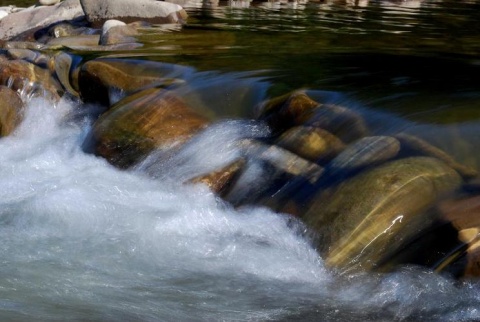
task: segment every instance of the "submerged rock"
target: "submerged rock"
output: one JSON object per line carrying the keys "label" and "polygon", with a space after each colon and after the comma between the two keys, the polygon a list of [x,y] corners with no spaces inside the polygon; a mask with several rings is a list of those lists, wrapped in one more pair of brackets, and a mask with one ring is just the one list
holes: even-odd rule
{"label": "submerged rock", "polygon": [[161,1],[149,0],[104,0],[100,1],[96,0],[80,0],[83,9],[87,19],[93,26],[99,28],[108,20],[113,19],[122,21],[127,23],[141,20],[156,24],[169,23],[181,23],[187,18],[187,14],[181,6],[171,3]]}
{"label": "submerged rock", "polygon": [[460,173],[463,177],[468,178],[472,178],[478,175],[478,171],[475,169],[466,165],[461,164],[448,154],[439,148],[422,139],[410,134],[404,133],[399,133],[394,136],[400,141],[402,145],[402,149],[409,150],[422,155],[429,156],[437,158],[441,160]]}
{"label": "submerged rock", "polygon": [[291,128],[282,134],[276,142],[277,145],[295,153],[300,156],[311,161],[320,163],[331,160],[334,157],[344,149],[345,149],[345,144],[335,136],[327,131],[315,127],[297,126]]}
{"label": "submerged rock", "polygon": [[224,167],[218,170],[211,172],[207,174],[198,176],[188,181],[188,183],[197,184],[204,184],[208,187],[214,192],[220,195],[224,195],[227,192],[241,172],[247,162],[242,158],[232,162]]}
{"label": "submerged rock", "polygon": [[[116,90],[128,93],[154,86],[168,86],[182,82],[177,79],[168,77],[171,75],[180,75],[182,67],[168,64],[125,59],[97,59],[84,63],[80,70],[78,77],[78,85],[83,99],[87,102],[98,102],[106,105],[110,105],[110,94],[112,90]],[[178,68],[179,72],[175,72]]]}
{"label": "submerged rock", "polygon": [[320,178],[324,171],[322,167],[314,163],[304,159],[280,147],[273,145],[264,144],[254,140],[246,139],[241,141],[240,146],[242,151],[247,157],[252,158],[266,162],[279,171],[292,176],[301,176],[311,182],[315,182]]}
{"label": "submerged rock", "polygon": [[271,99],[263,103],[257,107],[256,116],[261,120],[267,122],[276,132],[282,132],[296,125],[301,125],[304,115],[310,112],[319,106],[319,103],[313,100],[303,91],[295,91],[295,92]]}
{"label": "submerged rock", "polygon": [[352,142],[369,134],[369,131],[363,118],[353,110],[339,105],[327,104],[323,104],[303,115],[302,116],[299,121],[303,124],[320,128],[326,130],[340,138],[343,142],[348,143]]}
{"label": "submerged rock", "polygon": [[21,121],[23,112],[23,103],[18,93],[5,86],[0,86],[0,137],[6,136],[13,132],[13,131]]}
{"label": "submerged rock", "polygon": [[441,197],[458,188],[462,181],[457,172],[438,159],[423,157],[413,157],[389,162],[359,174],[333,187],[319,193],[302,217],[306,224],[312,228],[319,236],[317,246],[320,252],[324,256],[326,265],[345,271],[352,269],[370,270],[400,249],[405,243],[430,226],[436,218],[430,217],[424,212]]}
{"label": "submerged rock", "polygon": [[360,139],[348,146],[328,164],[328,168],[332,175],[342,172],[346,174],[364,167],[375,165],[393,158],[397,155],[400,150],[400,144],[398,140],[393,137],[383,136],[368,136]]}
{"label": "submerged rock", "polygon": [[345,143],[349,143],[362,137],[368,135],[369,132],[366,124],[361,115],[352,110],[342,106],[330,104],[321,104],[313,100],[303,91],[297,91],[286,95],[272,99],[260,105],[257,109],[256,114],[259,119],[266,122],[278,133],[280,133],[294,126],[307,126],[319,128],[328,131],[336,136]]}
{"label": "submerged rock", "polygon": [[105,158],[111,163],[121,168],[126,168],[134,164],[143,158],[154,149],[170,149],[186,141],[198,131],[206,126],[208,122],[205,118],[198,114],[172,93],[162,89],[152,88],[131,95],[121,100],[105,113],[96,121],[90,134],[84,144],[85,149]]}

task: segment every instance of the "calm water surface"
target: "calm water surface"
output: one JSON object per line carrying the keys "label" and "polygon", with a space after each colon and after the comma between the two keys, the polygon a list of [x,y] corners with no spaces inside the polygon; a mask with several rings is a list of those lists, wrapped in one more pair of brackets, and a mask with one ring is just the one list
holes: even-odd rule
{"label": "calm water surface", "polygon": [[[233,209],[202,187],[177,185],[187,174],[201,172],[238,156],[231,143],[240,137],[267,137],[269,129],[250,121],[256,104],[266,98],[304,87],[316,99],[338,102],[363,112],[373,120],[378,119],[378,132],[392,126],[411,126],[439,141],[455,155],[477,165],[476,147],[480,142],[479,113],[480,93],[480,2],[460,1],[327,1],[311,3],[246,2],[190,3],[185,5],[190,15],[186,27],[164,26],[144,31],[139,38],[145,47],[130,52],[100,53],[94,55],[158,61],[182,65],[174,73],[188,82],[176,90],[217,122],[213,128],[200,136],[193,147],[177,157],[174,165],[159,172],[153,180],[140,171],[119,171],[101,159],[82,152],[80,146],[92,123],[84,108],[67,101],[53,108],[51,102],[36,98],[27,105],[25,121],[14,135],[0,140],[0,276],[0,319],[15,321],[327,321],[410,321],[422,320],[455,321],[480,321],[480,283],[476,281],[457,281],[409,266],[390,274],[361,274],[341,277],[326,269],[305,235],[305,227],[265,208]],[[451,128],[467,138],[468,150],[457,151],[449,135]]]}

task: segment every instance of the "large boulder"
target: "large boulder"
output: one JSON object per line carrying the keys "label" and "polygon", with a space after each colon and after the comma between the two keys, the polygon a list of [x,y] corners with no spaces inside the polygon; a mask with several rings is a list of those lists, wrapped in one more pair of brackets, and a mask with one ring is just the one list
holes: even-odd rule
{"label": "large boulder", "polygon": [[151,88],[128,96],[120,101],[98,119],[84,145],[85,150],[105,158],[111,163],[121,168],[127,168],[141,160],[155,149],[164,150],[169,150],[187,141],[192,136],[207,125],[207,120],[192,109],[170,91],[157,88]]}
{"label": "large boulder", "polygon": [[301,218],[318,233],[317,247],[325,259],[326,265],[344,270],[356,269],[369,270],[374,269],[397,252],[408,242],[429,228],[438,220],[436,216],[428,215],[427,210],[434,205],[436,201],[459,187],[463,181],[457,172],[438,159],[423,157],[412,157],[389,162],[358,175],[336,186],[319,192],[306,213]]}
{"label": "large boulder", "polygon": [[93,27],[99,28],[108,20],[113,19],[122,21],[128,23],[141,20],[156,24],[169,23],[182,23],[187,17],[185,10],[180,6],[176,4],[161,1],[151,0],[104,0],[100,1],[96,0],[80,0],[81,4],[85,13],[87,20],[91,23]]}
{"label": "large boulder", "polygon": [[37,30],[41,29],[58,22],[66,20],[72,20],[84,16],[84,13],[79,0],[65,0],[55,5],[49,6],[30,7],[26,9],[10,14],[2,19],[0,21],[0,39],[5,40],[9,40],[19,35],[28,31]]}

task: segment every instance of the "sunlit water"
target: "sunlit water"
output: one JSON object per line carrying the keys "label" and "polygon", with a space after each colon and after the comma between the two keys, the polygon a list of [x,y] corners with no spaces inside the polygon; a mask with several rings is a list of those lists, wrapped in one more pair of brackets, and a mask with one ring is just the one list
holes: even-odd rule
{"label": "sunlit water", "polygon": [[[90,123],[80,107],[65,101],[55,107],[44,99],[34,99],[28,104],[25,120],[14,134],[0,140],[0,277],[0,320],[152,321],[337,320],[380,320],[425,318],[457,321],[479,319],[480,289],[477,283],[457,283],[439,276],[411,268],[390,275],[363,275],[338,277],[334,272],[325,269],[320,258],[304,235],[304,227],[286,216],[261,208],[234,210],[202,186],[192,186],[174,183],[186,173],[179,170],[153,179],[138,171],[119,171],[101,159],[83,152],[80,147]],[[235,154],[227,143],[245,130],[252,136],[263,135],[263,128],[251,123],[225,121],[198,137],[197,144],[215,145],[218,154],[226,160]],[[188,150],[176,159],[191,171],[202,171],[209,164],[210,152],[198,149],[194,152]]]}

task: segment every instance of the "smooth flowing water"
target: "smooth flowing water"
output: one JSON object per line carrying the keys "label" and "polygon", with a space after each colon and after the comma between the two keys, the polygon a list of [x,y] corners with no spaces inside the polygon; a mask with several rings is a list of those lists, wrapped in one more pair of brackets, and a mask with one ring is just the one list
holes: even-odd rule
{"label": "smooth flowing water", "polygon": [[[391,274],[359,274],[338,276],[335,271],[325,269],[322,259],[312,247],[304,226],[289,216],[258,207],[235,209],[203,187],[178,184],[193,173],[201,173],[235,157],[237,152],[231,142],[240,137],[264,137],[270,131],[260,124],[250,121],[255,105],[265,98],[299,88],[310,88],[313,97],[346,104],[387,120],[385,126],[415,124],[421,128],[441,128],[439,123],[462,129],[477,144],[480,95],[479,62],[480,45],[479,4],[475,1],[352,1],[326,1],[318,3],[265,3],[231,2],[218,7],[200,3],[187,6],[190,16],[188,25],[183,28],[165,26],[146,31],[140,38],[145,47],[129,52],[97,54],[173,63],[185,66],[176,71],[188,84],[176,90],[215,120],[216,124],[195,139],[194,144],[170,162],[155,170],[153,178],[141,166],[129,171],[119,171],[102,159],[82,152],[81,145],[92,123],[90,109],[97,108],[64,101],[56,106],[43,98],[29,100],[25,120],[13,135],[0,139],[0,320],[16,321],[345,321],[437,320],[442,321],[474,321],[480,319],[480,281],[456,281],[419,268],[405,267]],[[445,132],[434,130],[431,135],[445,138]]]}

